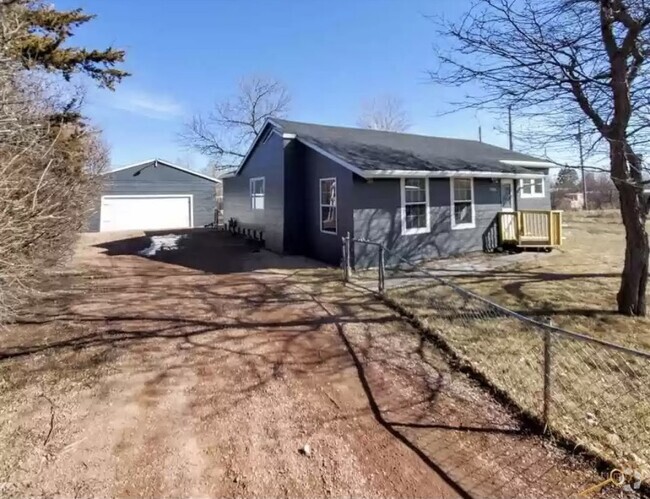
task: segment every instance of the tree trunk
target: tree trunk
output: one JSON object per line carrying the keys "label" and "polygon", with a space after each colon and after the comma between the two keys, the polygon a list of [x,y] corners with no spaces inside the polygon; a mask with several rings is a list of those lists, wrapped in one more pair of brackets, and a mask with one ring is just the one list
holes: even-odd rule
{"label": "tree trunk", "polygon": [[620,287],[617,296],[618,312],[626,315],[639,316],[646,316],[646,289],[648,273],[648,259],[650,254],[647,231],[645,226],[646,218],[646,209],[642,186],[637,183],[636,174],[628,169],[628,160],[632,163],[640,162],[640,159],[627,157],[624,146],[618,142],[610,144],[610,155],[612,170],[612,178],[619,192],[621,214],[626,236],[625,258]]}
{"label": "tree trunk", "polygon": [[640,316],[646,316],[646,289],[648,270],[648,257],[649,253],[648,238],[644,224],[635,213],[627,208],[623,208],[624,204],[630,204],[622,199],[625,195],[621,194],[621,211],[626,231],[626,242],[625,259],[620,288],[617,296],[618,310],[621,314]]}

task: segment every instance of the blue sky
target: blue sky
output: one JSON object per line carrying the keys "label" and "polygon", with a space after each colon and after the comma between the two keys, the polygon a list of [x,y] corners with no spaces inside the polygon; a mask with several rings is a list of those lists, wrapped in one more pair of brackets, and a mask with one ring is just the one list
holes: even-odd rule
{"label": "blue sky", "polygon": [[403,100],[412,122],[411,132],[453,137],[476,138],[479,120],[482,124],[484,141],[506,147],[507,137],[494,129],[495,123],[487,113],[479,114],[473,111],[440,117],[439,113],[448,108],[448,102],[462,97],[462,90],[436,86],[427,82],[426,71],[435,67],[433,44],[436,38],[435,26],[425,15],[457,17],[469,6],[469,1],[421,0],[156,0],[54,0],[58,8],[80,8],[99,17],[79,30],[72,43],[100,48],[110,45],[127,50],[126,69],[134,75],[124,81],[115,92],[90,89],[86,112],[103,130],[115,166],[155,157],[189,160],[193,168],[203,168],[206,159],[184,149],[177,137],[183,125],[193,114],[208,111],[213,103],[232,94],[240,77],[253,73],[272,76],[286,83],[292,95],[290,119],[338,125],[355,125],[362,101],[382,94],[394,94]]}

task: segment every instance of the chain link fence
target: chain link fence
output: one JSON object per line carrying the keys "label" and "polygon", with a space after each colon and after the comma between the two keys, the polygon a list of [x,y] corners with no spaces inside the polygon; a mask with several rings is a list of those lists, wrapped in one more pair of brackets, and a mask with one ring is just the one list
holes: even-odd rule
{"label": "chain link fence", "polygon": [[[581,448],[624,470],[629,480],[625,488],[632,489],[650,485],[650,353],[631,349],[559,328],[513,311],[454,284],[450,280],[416,264],[399,258],[379,245],[378,267],[359,274],[365,284],[375,281],[378,292],[412,316],[460,360],[466,364],[527,416],[538,422],[553,435]],[[344,254],[343,266],[345,279],[354,281],[357,277],[350,265],[351,244],[377,244],[369,241],[343,238]],[[383,264],[386,260],[401,263],[388,267]],[[386,278],[395,284],[386,287]]]}

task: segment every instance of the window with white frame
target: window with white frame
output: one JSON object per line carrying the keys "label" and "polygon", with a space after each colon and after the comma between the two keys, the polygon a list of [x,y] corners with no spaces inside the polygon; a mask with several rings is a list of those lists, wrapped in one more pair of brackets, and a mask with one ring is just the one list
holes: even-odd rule
{"label": "window with white frame", "polygon": [[428,207],[429,201],[429,184],[427,178],[401,178],[401,185],[402,215],[402,234],[413,234],[429,232],[430,228],[430,220]]}
{"label": "window with white frame", "polygon": [[536,178],[532,179],[520,179],[520,193],[522,198],[544,197],[544,178]]}
{"label": "window with white frame", "polygon": [[256,178],[250,178],[250,186],[251,206],[252,210],[264,210],[265,198],[265,177],[260,177]]}
{"label": "window with white frame", "polygon": [[322,232],[326,233],[337,234],[337,209],[336,186],[336,178],[325,178],[320,180],[320,228]]}
{"label": "window with white frame", "polygon": [[475,228],[475,214],[473,194],[473,178],[451,178],[451,211],[452,219],[451,221],[452,229]]}

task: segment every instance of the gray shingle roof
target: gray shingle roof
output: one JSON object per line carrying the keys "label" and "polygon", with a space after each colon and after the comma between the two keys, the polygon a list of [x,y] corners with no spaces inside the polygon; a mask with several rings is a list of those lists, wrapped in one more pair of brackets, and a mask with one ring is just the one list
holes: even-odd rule
{"label": "gray shingle roof", "polygon": [[491,145],[472,140],[445,138],[365,129],[330,126],[297,122],[280,119],[271,120],[281,127],[283,133],[296,134],[297,138],[310,143],[363,170],[379,170],[438,171],[458,171],[516,173],[540,173],[533,168],[503,164],[500,160],[544,162],[544,160]]}

